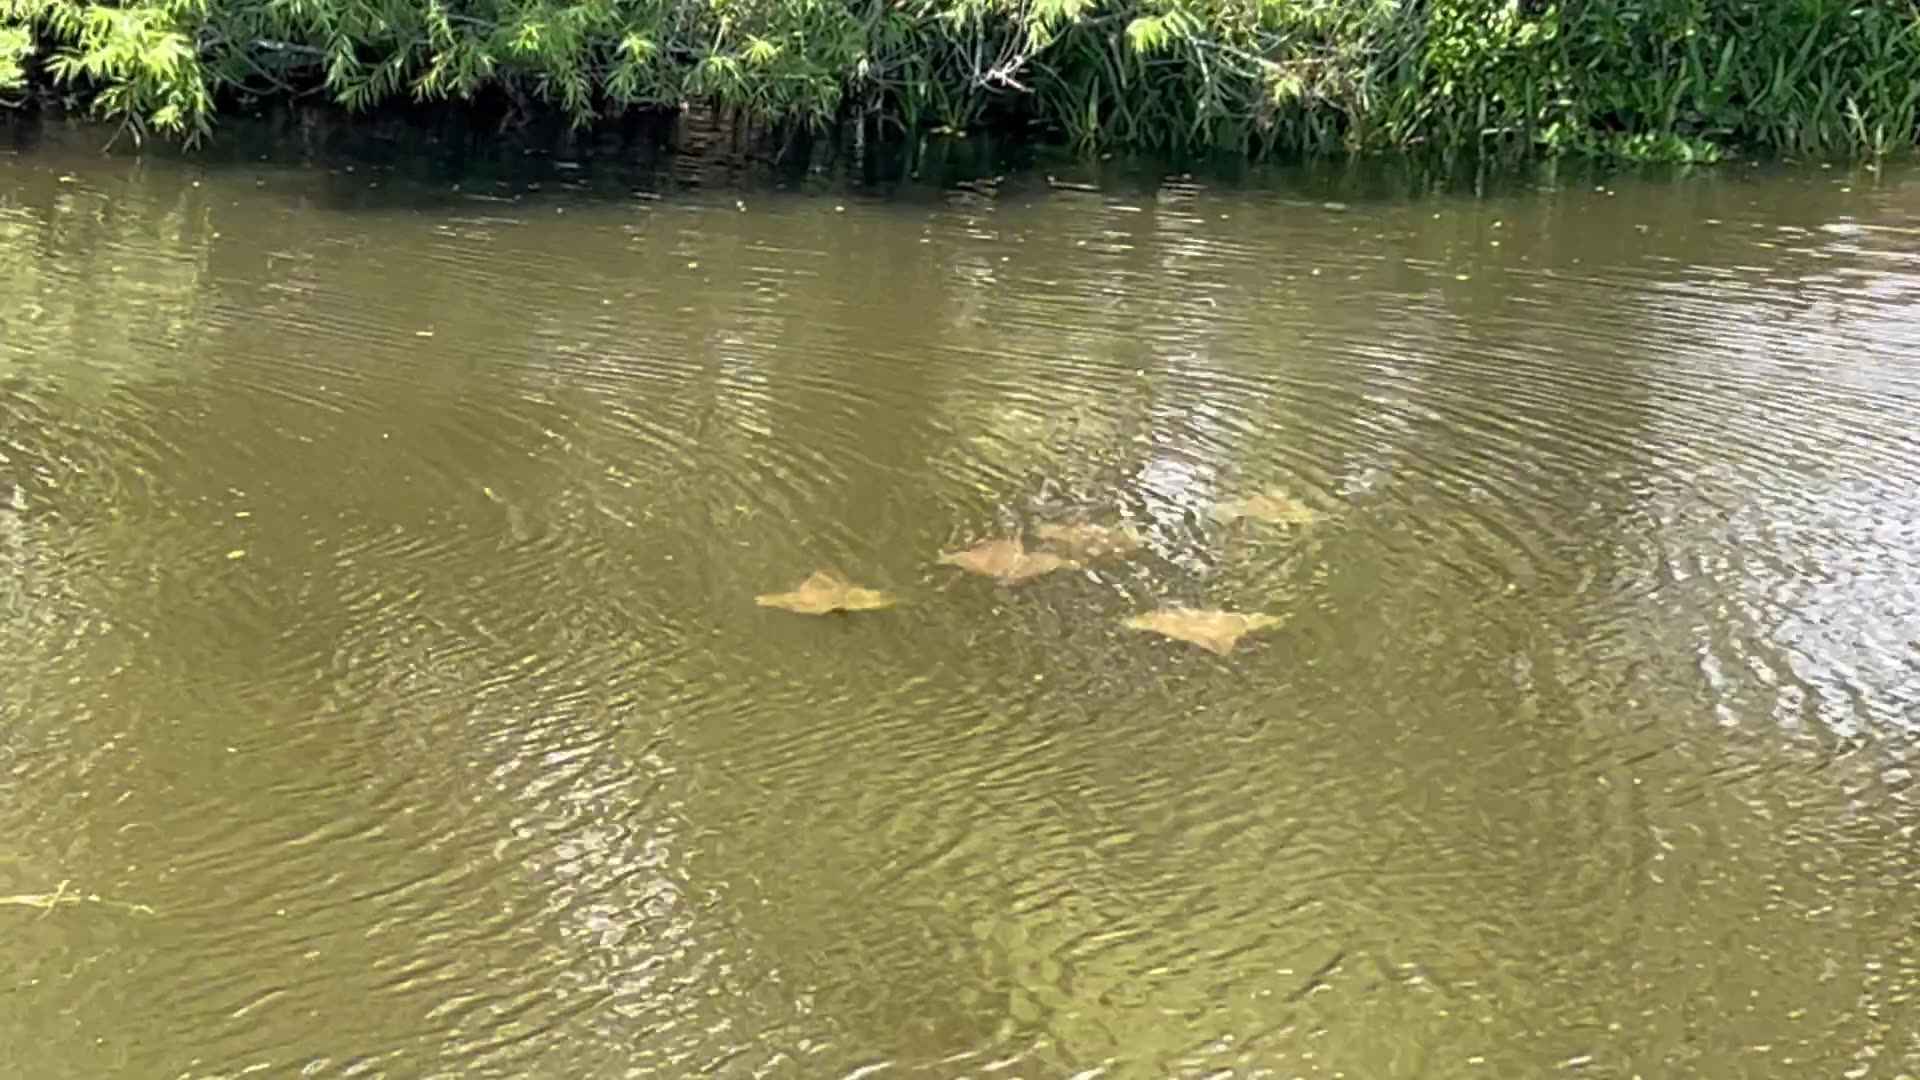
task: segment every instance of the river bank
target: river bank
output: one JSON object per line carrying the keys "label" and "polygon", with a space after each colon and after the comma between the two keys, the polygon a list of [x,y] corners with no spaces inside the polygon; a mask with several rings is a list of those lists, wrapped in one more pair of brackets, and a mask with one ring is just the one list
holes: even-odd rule
{"label": "river bank", "polygon": [[[1221,153],[1184,162],[1149,154],[1105,153],[1089,156],[1029,139],[935,135],[854,146],[828,136],[782,143],[761,138],[751,128],[686,130],[710,117],[638,117],[577,131],[560,122],[503,134],[491,129],[483,113],[457,109],[396,109],[358,117],[330,107],[271,104],[224,121],[212,138],[191,147],[172,141],[132,141],[113,123],[60,107],[0,115],[0,155],[42,159],[66,169],[99,158],[148,162],[210,173],[309,173],[337,205],[359,205],[389,197],[411,201],[438,197],[654,199],[697,190],[741,195],[777,191],[920,200],[945,198],[958,189],[994,197],[1025,198],[1052,190],[1150,193],[1170,179],[1259,188],[1283,187],[1293,196],[1323,201],[1402,201],[1446,193],[1492,194],[1562,185],[1591,186],[1624,176],[1653,181],[1680,179],[1702,167],[1580,158],[1446,161],[1426,154],[1384,154],[1264,162]],[[1736,166],[1743,171],[1771,166],[1749,160]],[[1862,177],[1865,166],[1844,173]]]}

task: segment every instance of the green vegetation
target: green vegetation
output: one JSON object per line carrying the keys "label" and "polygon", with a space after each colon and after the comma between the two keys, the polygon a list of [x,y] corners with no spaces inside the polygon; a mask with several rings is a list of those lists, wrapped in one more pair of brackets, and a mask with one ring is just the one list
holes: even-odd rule
{"label": "green vegetation", "polygon": [[103,114],[191,140],[208,134],[222,105],[254,98],[318,96],[354,110],[398,100],[478,100],[512,116],[555,108],[580,125],[627,110],[706,102],[759,123],[855,124],[874,134],[989,128],[1041,131],[1081,148],[1302,154],[1417,149],[1473,153],[1579,152],[1638,159],[1709,160],[1730,147],[1797,155],[1881,155],[1913,144],[1920,84],[1920,7],[1908,0],[583,0],[0,0],[0,84],[75,91]]}

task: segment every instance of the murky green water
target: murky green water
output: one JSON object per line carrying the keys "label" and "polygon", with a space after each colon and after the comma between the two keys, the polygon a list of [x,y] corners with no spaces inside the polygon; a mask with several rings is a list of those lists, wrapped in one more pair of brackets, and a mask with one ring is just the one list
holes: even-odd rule
{"label": "murky green water", "polygon": [[[604,200],[548,189],[513,201],[374,189],[348,174],[100,159],[90,149],[0,153],[0,894],[0,1049],[8,1076],[59,1077],[1900,1077],[1920,1072],[1920,173],[1730,170],[1670,183],[1550,183],[1486,197],[1327,203],[1323,186],[1050,188],[1042,181],[884,199],[763,192]],[[1007,586],[935,563],[944,550],[1074,519],[1134,526],[1147,549]],[[1285,615],[1224,657],[1121,625],[1164,603]],[[897,609],[812,619],[754,605],[821,568],[900,595]],[[1305,527],[1215,521],[1213,505],[1278,487],[1319,514]]]}

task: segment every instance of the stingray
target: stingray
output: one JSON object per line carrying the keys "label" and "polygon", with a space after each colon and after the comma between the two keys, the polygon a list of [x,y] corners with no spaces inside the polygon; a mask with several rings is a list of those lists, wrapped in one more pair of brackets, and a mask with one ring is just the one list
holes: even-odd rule
{"label": "stingray", "polygon": [[1088,558],[1097,558],[1107,555],[1125,555],[1141,549],[1145,544],[1145,538],[1131,526],[1108,527],[1086,523],[1050,523],[1037,526],[1035,532],[1042,540],[1055,543],[1076,555]]}
{"label": "stingray", "polygon": [[819,615],[837,611],[848,612],[875,610],[891,607],[897,603],[897,598],[888,593],[854,586],[839,574],[829,571],[817,571],[790,592],[757,595],[755,599],[756,604],[802,614]]}
{"label": "stingray", "polygon": [[1079,563],[1048,551],[1027,552],[1023,543],[1018,537],[984,542],[965,551],[942,554],[938,560],[941,564],[954,566],[973,574],[994,577],[1006,582],[1019,582],[1061,569],[1078,569]]}
{"label": "stingray", "polygon": [[1204,611],[1181,608],[1168,608],[1132,617],[1124,623],[1128,628],[1149,631],[1194,644],[1222,656],[1231,653],[1239,639],[1246,634],[1277,625],[1283,620],[1279,617],[1266,614],[1245,614],[1213,610]]}
{"label": "stingray", "polygon": [[1243,499],[1229,500],[1216,504],[1209,513],[1217,522],[1228,523],[1243,517],[1277,526],[1301,526],[1313,524],[1320,517],[1310,506],[1276,487]]}

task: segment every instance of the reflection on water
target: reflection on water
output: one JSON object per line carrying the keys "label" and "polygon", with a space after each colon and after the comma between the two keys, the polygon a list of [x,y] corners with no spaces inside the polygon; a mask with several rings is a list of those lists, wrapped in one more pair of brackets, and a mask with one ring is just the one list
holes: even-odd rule
{"label": "reflection on water", "polygon": [[[1919,176],[1725,171],[1673,183],[1551,184],[1478,199],[1349,201],[1182,181],[1100,195],[1031,183],[875,200],[762,193],[625,201],[547,193],[505,202],[418,191],[342,205],[315,175],[104,160],[49,149],[0,159],[0,895],[78,894],[100,902],[7,905],[0,1056],[30,1076],[478,1076],[1897,1076],[1920,1071],[1920,810],[1913,797],[1920,715]],[[1010,585],[938,566],[939,553],[1080,520],[1134,529],[1142,549]],[[1169,605],[1285,614],[1223,657],[1123,625]],[[755,605],[821,569],[900,596],[896,609],[812,619]],[[1313,522],[1271,526],[1212,510],[1275,490],[1314,509]]]}

